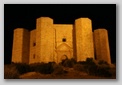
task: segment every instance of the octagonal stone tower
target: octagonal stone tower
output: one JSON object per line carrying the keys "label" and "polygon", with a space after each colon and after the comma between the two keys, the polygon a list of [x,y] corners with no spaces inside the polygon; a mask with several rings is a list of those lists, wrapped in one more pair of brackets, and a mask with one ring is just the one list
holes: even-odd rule
{"label": "octagonal stone tower", "polygon": [[76,51],[77,61],[84,61],[88,58],[93,58],[94,60],[94,51],[93,40],[92,25],[91,20],[88,18],[78,18],[80,19],[76,19],[75,22],[75,28],[74,26],[75,31],[75,35],[74,35],[76,40],[75,44],[76,42]]}
{"label": "octagonal stone tower", "polygon": [[30,35],[29,31],[23,28],[16,28],[14,31],[13,42],[12,57],[12,62],[16,63],[20,62],[19,63],[23,62],[24,63],[29,63],[29,45],[30,41],[29,38],[30,40]]}
{"label": "octagonal stone tower", "polygon": [[55,42],[54,44],[55,40],[55,31],[53,25],[53,19],[52,19],[48,17],[42,17],[37,19],[36,28],[36,56],[39,62],[45,62],[45,63],[54,61],[53,56],[54,58],[54,50],[55,44],[54,46]]}
{"label": "octagonal stone tower", "polygon": [[106,29],[98,29],[94,30],[94,42],[95,48],[96,58],[99,62],[99,60],[103,60],[107,62],[109,64],[111,64],[110,52],[109,45],[108,37],[108,33]]}

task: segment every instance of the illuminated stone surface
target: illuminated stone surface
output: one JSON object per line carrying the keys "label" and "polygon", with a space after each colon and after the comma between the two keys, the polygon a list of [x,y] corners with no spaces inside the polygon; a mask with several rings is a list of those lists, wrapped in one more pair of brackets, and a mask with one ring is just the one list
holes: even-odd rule
{"label": "illuminated stone surface", "polygon": [[36,27],[37,25],[36,34],[36,56],[39,60],[39,62],[51,62],[55,59],[53,59],[54,55],[54,46],[55,42],[54,44],[55,38],[55,31],[53,25],[53,20],[51,18],[45,17],[40,17],[42,18],[38,18],[37,20],[37,24]]}
{"label": "illuminated stone surface", "polygon": [[31,32],[30,30],[30,54],[29,63],[35,63],[40,59],[34,56],[36,56],[36,30],[32,30]]}
{"label": "illuminated stone surface", "polygon": [[29,44],[30,40],[28,39],[30,39],[30,35],[29,31],[23,28],[18,28],[14,30],[14,34],[13,38],[14,36],[13,43],[12,58],[12,62],[18,62],[29,63]]}
{"label": "illuminated stone surface", "polygon": [[109,63],[110,65],[111,63],[110,53],[109,44],[108,37],[108,33],[106,29],[97,29],[95,30],[94,31],[94,42],[95,46],[96,58],[98,60],[103,60]]}
{"label": "illuminated stone surface", "polygon": [[[96,49],[107,49],[105,48],[100,48],[101,44],[98,41],[102,39],[103,38],[99,37],[96,35],[101,33],[97,32],[94,32],[94,36],[96,36],[95,38],[95,42],[93,45],[93,39],[92,24],[91,20],[88,18],[80,18],[75,20],[75,24],[54,24],[52,19],[48,17],[41,17],[36,20],[36,29],[33,30],[29,32],[29,31],[22,28],[18,28],[14,30],[13,44],[12,57],[12,62],[19,62],[32,64],[30,63],[46,62],[44,63],[53,62],[60,63],[62,60],[67,58],[69,59],[74,58],[78,61],[84,61],[88,58],[93,58],[94,60],[94,44],[98,44],[96,46]],[[103,60],[109,61],[108,57]],[[109,54],[108,50],[105,50],[104,53],[107,51]],[[102,55],[100,54],[96,51],[97,54]],[[106,34],[103,36],[107,36]],[[108,42],[107,40],[104,42]],[[104,41],[99,41],[102,42]],[[100,59],[99,57],[98,60]],[[108,55],[107,53],[106,55]]]}
{"label": "illuminated stone surface", "polygon": [[55,46],[55,50],[56,48],[55,52],[57,52],[54,54],[58,56],[55,56],[55,57],[57,61],[57,62],[61,62],[62,60],[66,58],[71,59],[73,56],[73,45],[72,40],[73,42],[72,38],[72,34],[73,26],[72,24],[54,24],[55,32],[55,37],[56,35],[55,39],[56,37]]}
{"label": "illuminated stone surface", "polygon": [[92,25],[91,20],[87,18],[78,18],[80,19],[76,19],[75,22],[75,27],[76,35],[74,35],[76,38],[76,51],[77,61],[84,61],[88,58],[93,58],[94,60],[94,51],[93,40]]}

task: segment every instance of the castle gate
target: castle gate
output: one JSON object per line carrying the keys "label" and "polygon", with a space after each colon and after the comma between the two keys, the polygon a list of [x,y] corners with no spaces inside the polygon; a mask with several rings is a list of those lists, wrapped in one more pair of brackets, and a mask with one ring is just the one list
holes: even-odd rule
{"label": "castle gate", "polygon": [[72,51],[71,47],[66,44],[67,43],[64,43],[58,46],[56,51],[57,53],[57,60],[59,64],[62,60],[67,59],[71,59],[72,55]]}

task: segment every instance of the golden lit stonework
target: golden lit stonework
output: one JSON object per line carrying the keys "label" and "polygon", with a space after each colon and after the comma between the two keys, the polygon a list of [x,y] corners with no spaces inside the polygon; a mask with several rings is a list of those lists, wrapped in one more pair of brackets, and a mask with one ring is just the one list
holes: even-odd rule
{"label": "golden lit stonework", "polygon": [[27,64],[42,62],[46,62],[44,63],[50,62],[54,62],[59,63],[64,59],[68,58],[69,59],[74,58],[78,61],[84,61],[88,58],[92,58],[95,59],[95,55],[96,55],[96,59],[100,60],[104,60],[111,64],[110,53],[109,47],[107,30],[103,29],[98,29],[94,31],[94,34],[92,31],[92,21],[88,18],[82,18],[76,19],[74,24],[54,24],[52,19],[48,17],[41,17],[36,20],[36,29],[29,31],[23,28],[16,28],[14,31],[13,41],[12,58],[12,62],[18,63],[16,62],[25,63],[29,63]]}

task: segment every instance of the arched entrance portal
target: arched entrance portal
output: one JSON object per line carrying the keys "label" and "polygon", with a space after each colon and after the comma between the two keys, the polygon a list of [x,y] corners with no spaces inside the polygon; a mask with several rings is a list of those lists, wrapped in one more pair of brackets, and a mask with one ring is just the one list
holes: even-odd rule
{"label": "arched entrance portal", "polygon": [[68,59],[67,55],[64,54],[61,58],[61,60],[63,60]]}
{"label": "arched entrance portal", "polygon": [[71,59],[72,54],[72,50],[70,46],[69,46],[65,43],[61,44],[60,46],[58,46],[56,51],[57,53],[57,61],[59,64],[62,60],[67,59]]}

